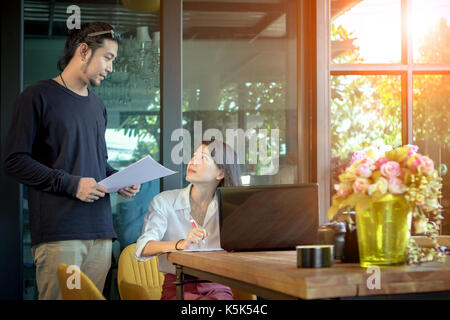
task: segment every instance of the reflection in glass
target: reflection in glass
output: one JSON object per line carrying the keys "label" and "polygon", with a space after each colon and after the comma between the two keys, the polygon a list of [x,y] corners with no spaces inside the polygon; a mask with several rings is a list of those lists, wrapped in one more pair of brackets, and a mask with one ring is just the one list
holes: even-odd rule
{"label": "reflection in glass", "polygon": [[331,187],[337,182],[337,177],[350,160],[353,152],[361,150],[375,143],[384,143],[394,147],[401,145],[401,85],[399,76],[331,76],[331,125],[332,179]]}
{"label": "reflection in glass", "polygon": [[414,63],[450,64],[450,1],[446,0],[412,0],[413,53]]}
{"label": "reflection in glass", "polygon": [[365,0],[361,1],[330,1],[331,5],[330,18],[331,22],[330,26],[331,50],[331,63],[336,64],[363,63],[399,63],[401,56],[401,13],[400,0]]}
{"label": "reflection in glass", "polygon": [[443,196],[441,203],[444,209],[443,234],[450,234],[450,176],[448,169],[450,166],[450,120],[450,75],[416,75],[414,78],[414,94],[413,117],[413,143],[419,146],[419,152],[429,156],[434,160],[435,168],[439,169],[443,180],[443,188],[442,192]]}
{"label": "reflection in glass", "polygon": [[[184,90],[183,111],[183,127],[189,131],[194,141],[194,126],[201,123],[203,134],[209,129],[217,129],[223,139],[232,146],[233,142],[226,139],[227,131],[236,130],[246,133],[244,161],[242,167],[244,184],[276,184],[295,183],[297,179],[297,111],[296,22],[296,1],[246,1],[238,3],[225,1],[213,7],[206,2],[184,1],[183,50],[183,86]],[[258,145],[262,141],[267,150],[267,155],[279,157],[279,161],[262,161],[260,148],[256,159],[249,149],[251,137],[258,140]],[[274,134],[277,130],[279,139],[278,145],[274,146]],[[191,149],[195,146],[191,140]]]}

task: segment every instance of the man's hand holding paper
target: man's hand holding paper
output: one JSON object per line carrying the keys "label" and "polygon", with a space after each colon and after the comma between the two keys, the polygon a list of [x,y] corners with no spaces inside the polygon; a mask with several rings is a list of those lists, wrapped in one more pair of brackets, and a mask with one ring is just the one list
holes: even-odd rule
{"label": "man's hand holding paper", "polygon": [[104,197],[106,191],[105,187],[101,186],[102,185],[97,184],[94,178],[85,177],[80,179],[77,190],[76,197],[80,200],[84,202],[93,202],[97,200],[101,197]]}
{"label": "man's hand holding paper", "polygon": [[141,185],[140,184],[138,185],[134,185],[130,187],[126,187],[119,190],[118,193],[124,197],[128,199],[129,199],[135,196],[140,190]]}

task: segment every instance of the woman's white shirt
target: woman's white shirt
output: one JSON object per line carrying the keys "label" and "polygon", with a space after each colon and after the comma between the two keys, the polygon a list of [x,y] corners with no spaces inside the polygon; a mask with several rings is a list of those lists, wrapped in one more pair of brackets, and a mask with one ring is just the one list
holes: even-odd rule
{"label": "woman's white shirt", "polygon": [[[186,188],[174,190],[165,191],[155,196],[150,205],[144,219],[144,223],[141,236],[137,239],[134,257],[140,261],[146,261],[154,257],[143,257],[141,253],[148,241],[175,241],[186,238],[187,235],[193,227],[189,219],[192,218],[190,204],[190,190],[193,184],[189,184]],[[220,242],[219,219],[217,192],[208,207],[202,227],[196,220],[196,225],[203,228],[211,234],[198,245],[191,246],[190,249],[206,248],[213,249],[220,248]],[[167,254],[158,255],[159,263],[159,270],[164,273],[170,273],[175,274],[175,266],[171,263],[167,261]]]}

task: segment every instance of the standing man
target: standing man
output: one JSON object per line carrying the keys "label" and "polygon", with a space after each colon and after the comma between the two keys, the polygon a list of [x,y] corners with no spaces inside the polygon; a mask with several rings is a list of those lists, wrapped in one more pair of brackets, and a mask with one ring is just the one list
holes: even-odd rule
{"label": "standing man", "polygon": [[[98,86],[112,70],[112,64],[117,55],[119,40],[118,35],[109,24],[101,22],[85,23],[78,29],[71,30],[65,44],[64,55],[58,63],[58,67],[62,72],[55,78],[36,82],[21,93],[15,103],[15,109],[5,146],[4,168],[7,173],[19,182],[28,186],[28,198],[32,252],[36,268],[36,277],[40,299],[56,299],[61,297],[57,273],[58,263],[77,265],[102,292],[111,261],[112,242],[117,236],[113,227],[110,200],[105,188],[97,182],[116,172],[107,162],[107,151],[105,137],[107,118],[106,109],[101,99],[88,89],[88,85]],[[139,192],[140,185],[118,190],[123,197],[130,198]]]}

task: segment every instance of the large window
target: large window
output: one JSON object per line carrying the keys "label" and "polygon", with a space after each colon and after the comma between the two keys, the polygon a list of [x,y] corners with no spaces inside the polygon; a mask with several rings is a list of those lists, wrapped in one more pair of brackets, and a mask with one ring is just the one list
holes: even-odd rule
{"label": "large window", "polygon": [[444,208],[444,217],[443,234],[450,234],[450,176],[446,170],[450,163],[450,45],[450,2],[446,0],[378,0],[340,1],[330,0],[330,31],[331,49],[330,66],[331,104],[331,151],[332,185],[352,153],[374,143],[381,142],[395,146],[410,143],[418,145],[421,153],[426,154],[433,158],[444,180],[442,204]]}
{"label": "large window", "polygon": [[242,181],[244,185],[289,184],[297,182],[297,143],[298,139],[297,116],[297,32],[296,1],[275,0],[243,1],[237,3],[230,1],[199,2],[184,0],[183,7],[183,126],[191,135],[191,147],[194,147],[195,134],[200,131],[206,139],[212,136],[223,140],[235,148],[242,162]]}

